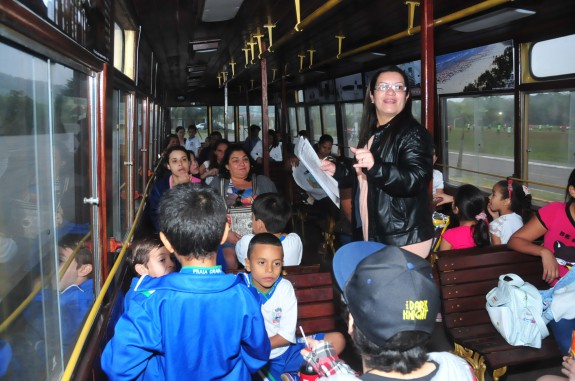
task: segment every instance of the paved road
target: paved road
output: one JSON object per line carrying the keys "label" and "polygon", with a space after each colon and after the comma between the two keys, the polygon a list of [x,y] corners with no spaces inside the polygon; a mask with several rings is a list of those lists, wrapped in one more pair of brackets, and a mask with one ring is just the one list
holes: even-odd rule
{"label": "paved road", "polygon": [[[513,159],[480,154],[463,153],[461,163],[462,168],[488,173],[504,178],[513,174]],[[562,166],[543,163],[530,163],[529,168],[529,176],[530,180],[535,181],[560,185],[566,184],[568,178],[575,165],[571,166]],[[457,166],[459,156],[459,152],[455,151],[450,151],[448,164],[451,166]]]}

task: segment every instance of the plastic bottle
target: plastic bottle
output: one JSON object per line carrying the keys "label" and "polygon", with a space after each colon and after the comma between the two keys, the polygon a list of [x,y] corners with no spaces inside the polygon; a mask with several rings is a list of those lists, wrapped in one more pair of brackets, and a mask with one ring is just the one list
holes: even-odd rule
{"label": "plastic bottle", "polygon": [[310,365],[304,360],[301,365],[299,371],[300,381],[313,381],[318,380],[319,376],[315,371],[311,365]]}

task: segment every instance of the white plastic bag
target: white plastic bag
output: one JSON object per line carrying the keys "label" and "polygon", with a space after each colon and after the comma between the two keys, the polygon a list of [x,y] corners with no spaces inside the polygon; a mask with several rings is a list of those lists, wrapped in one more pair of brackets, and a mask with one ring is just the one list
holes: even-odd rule
{"label": "white plastic bag", "polygon": [[491,290],[487,295],[486,309],[494,326],[497,330],[510,345],[519,346],[528,346],[541,349],[541,340],[548,336],[549,332],[542,317],[542,298],[538,290],[531,284],[523,281],[521,277],[515,274],[506,274],[499,277],[498,287]]}

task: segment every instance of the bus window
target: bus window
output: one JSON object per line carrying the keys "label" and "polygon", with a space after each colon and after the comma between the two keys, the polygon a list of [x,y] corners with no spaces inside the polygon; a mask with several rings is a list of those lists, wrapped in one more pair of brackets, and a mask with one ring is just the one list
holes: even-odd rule
{"label": "bus window", "polygon": [[539,42],[533,44],[530,57],[532,75],[536,78],[554,77],[571,74],[575,74],[573,62],[575,62],[575,34]]}
{"label": "bus window", "polygon": [[342,107],[343,131],[343,135],[345,147],[345,156],[350,157],[354,157],[349,150],[349,147],[357,147],[362,113],[363,109],[363,105],[360,101],[356,103],[344,103]]}
{"label": "bus window", "polygon": [[[234,124],[234,113],[233,106],[227,106],[227,115],[224,115],[224,106],[213,106],[212,109],[212,130],[222,133],[223,138],[228,140],[232,142],[235,141]],[[251,119],[251,114],[250,116],[250,124],[258,124],[256,120]],[[227,133],[224,133],[224,127],[227,121]]]}
{"label": "bus window", "polygon": [[421,124],[421,105],[422,103],[420,99],[412,99],[412,114],[417,121]]}
{"label": "bus window", "polygon": [[297,131],[304,130],[308,129],[306,127],[305,109],[303,106],[300,106],[296,108],[297,126]]}
{"label": "bus window", "polygon": [[239,141],[241,142],[246,141],[244,140],[248,138],[249,132],[249,128],[247,116],[248,116],[247,106],[238,106],[239,128]]}
{"label": "bus window", "polygon": [[268,129],[279,131],[279,129],[276,125],[276,107],[272,105],[268,105]]}
{"label": "bus window", "polygon": [[112,235],[115,237],[123,237],[128,233],[131,222],[129,215],[128,205],[129,203],[127,198],[131,187],[128,183],[129,179],[129,166],[126,165],[130,160],[128,145],[129,133],[126,116],[129,93],[121,90],[114,90],[113,97],[113,118],[116,127],[113,134],[113,168],[115,168],[112,183],[114,189],[121,189],[113,194],[113,212]]}
{"label": "bus window", "polygon": [[334,146],[337,146],[338,144],[337,126],[335,112],[335,105],[331,104],[326,105],[322,105],[321,110],[323,126],[323,133],[328,134],[332,136],[334,140]]}
{"label": "bus window", "polygon": [[446,119],[444,119],[444,130],[447,155],[444,155],[444,164],[450,166],[449,170],[444,172],[444,178],[450,182],[465,183],[470,183],[488,191],[497,180],[512,175],[514,168],[514,140],[513,127],[514,123],[513,104],[513,95],[495,95],[496,96],[446,98],[445,102],[446,106]]}
{"label": "bus window", "polygon": [[308,108],[309,112],[310,130],[310,137],[311,143],[318,142],[322,134],[322,130],[320,110],[320,106],[312,106]]}
{"label": "bus window", "polygon": [[288,107],[288,126],[289,130],[288,133],[292,140],[297,136],[298,130],[297,120],[296,115],[296,111],[295,107]]}
{"label": "bus window", "polygon": [[529,180],[557,186],[549,187],[537,184],[530,184],[534,201],[538,204],[553,201],[564,201],[564,189],[569,175],[575,166],[575,105],[575,91],[558,91],[550,92],[531,93],[526,96],[526,103],[527,147],[527,161],[528,167],[527,172]]}
{"label": "bus window", "polygon": [[[74,290],[68,291],[70,276],[57,276],[77,269],[74,261],[65,273],[61,263],[71,255],[74,248],[63,250],[64,240],[69,243],[89,232],[91,219],[89,207],[84,204],[83,198],[90,195],[90,136],[88,117],[88,76],[57,63],[33,56],[0,42],[0,76],[5,79],[0,82],[0,152],[0,177],[3,183],[0,198],[0,345],[4,348],[2,362],[10,368],[12,379],[56,379],[62,374],[67,356],[73,347],[84,316],[94,299],[92,278],[93,266],[89,268],[81,282],[75,283],[86,297],[82,306],[74,305]],[[91,251],[84,249],[86,262],[94,260]],[[32,301],[28,304],[22,304],[27,297]],[[76,318],[70,318],[71,310]],[[19,311],[18,306],[26,307]]]}

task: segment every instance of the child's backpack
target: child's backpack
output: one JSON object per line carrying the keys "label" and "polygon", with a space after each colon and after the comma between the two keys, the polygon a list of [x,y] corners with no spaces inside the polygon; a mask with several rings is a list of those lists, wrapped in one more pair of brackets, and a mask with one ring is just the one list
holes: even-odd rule
{"label": "child's backpack", "polygon": [[494,326],[497,330],[510,345],[519,346],[528,346],[541,349],[541,340],[548,336],[549,332],[542,317],[543,304],[541,295],[535,286],[523,281],[521,277],[515,274],[504,274],[499,277],[498,287],[493,288],[487,295],[486,309]]}

